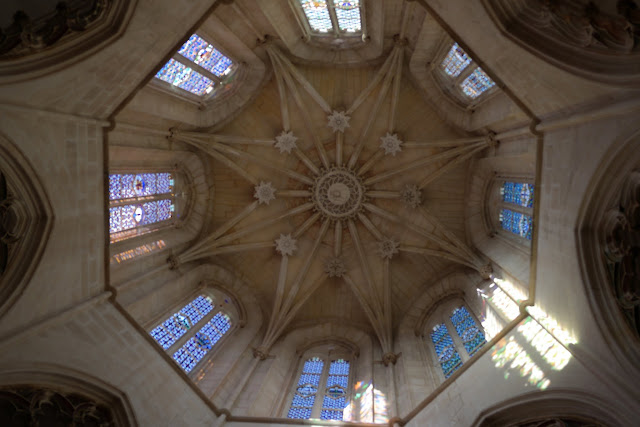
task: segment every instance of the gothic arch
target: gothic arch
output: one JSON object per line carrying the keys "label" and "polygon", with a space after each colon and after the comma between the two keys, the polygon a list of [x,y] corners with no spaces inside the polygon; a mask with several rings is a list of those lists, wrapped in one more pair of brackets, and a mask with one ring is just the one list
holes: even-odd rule
{"label": "gothic arch", "polygon": [[604,401],[603,399],[584,392],[568,389],[556,389],[547,391],[527,393],[500,403],[481,412],[472,425],[474,427],[495,427],[499,426],[514,427],[524,425],[529,422],[559,419],[568,419],[593,423],[604,426],[619,426],[628,425],[613,408],[617,406]]}
{"label": "gothic arch", "polygon": [[640,245],[636,237],[640,230],[640,152],[638,148],[640,141],[640,130],[633,134],[621,137],[604,158],[592,179],[579,212],[576,228],[576,238],[581,269],[586,296],[603,335],[615,357],[631,371],[638,373],[637,361],[640,354],[640,279],[637,275]]}
{"label": "gothic arch", "polygon": [[615,7],[611,4],[610,10],[600,10],[593,2],[583,1],[568,1],[546,2],[536,1],[482,0],[483,5],[500,31],[509,39],[538,57],[560,68],[585,78],[613,85],[637,87],[640,83],[640,51],[634,37],[640,27],[640,15],[635,0],[618,1]]}
{"label": "gothic arch", "polygon": [[121,36],[126,28],[136,6],[137,1],[110,0],[101,2],[94,2],[89,6],[78,7],[76,3],[70,6],[59,4],[56,9],[40,11],[42,16],[30,17],[23,12],[17,10],[12,25],[3,29],[5,36],[0,44],[0,84],[4,84],[36,78],[70,66],[104,48]]}
{"label": "gothic arch", "polygon": [[35,399],[40,391],[62,396],[71,395],[79,396],[85,400],[83,406],[98,405],[109,410],[115,425],[126,427],[136,427],[138,423],[128,397],[122,392],[113,386],[99,379],[76,370],[56,365],[41,365],[37,371],[30,367],[17,365],[10,368],[0,368],[0,390],[7,391],[26,388],[36,392]]}
{"label": "gothic arch", "polygon": [[54,218],[53,209],[37,174],[17,146],[17,145],[0,133],[0,283],[0,317],[14,304],[29,282],[39,262],[48,241]]}

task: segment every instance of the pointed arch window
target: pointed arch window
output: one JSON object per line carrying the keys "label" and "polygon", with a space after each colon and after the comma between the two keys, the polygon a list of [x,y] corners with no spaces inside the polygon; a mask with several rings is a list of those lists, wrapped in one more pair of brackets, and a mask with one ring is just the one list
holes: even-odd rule
{"label": "pointed arch window", "polygon": [[350,383],[350,371],[351,363],[347,358],[318,356],[308,357],[303,363],[293,394],[287,417],[294,419],[302,419],[319,418],[325,420],[343,420],[344,412],[350,401],[349,389]]}
{"label": "pointed arch window", "polygon": [[429,336],[436,362],[446,380],[481,348],[486,344],[485,332],[464,304],[459,303],[455,305],[448,304],[438,310],[439,315],[432,318],[433,325],[429,331]]}
{"label": "pointed arch window", "polygon": [[361,0],[294,0],[292,5],[296,11],[301,12],[301,17],[306,31],[312,36],[332,36],[337,38],[357,36],[362,36],[364,32],[363,17],[363,5]]}
{"label": "pointed arch window", "polygon": [[503,181],[500,187],[501,206],[498,219],[502,229],[528,240],[532,240],[533,224],[532,218],[534,199],[534,184],[523,182]]}
{"label": "pointed arch window", "polygon": [[180,367],[189,374],[207,354],[233,326],[232,320],[228,314],[216,308],[212,298],[205,295],[200,295],[150,331],[150,334],[163,349],[168,352]]}
{"label": "pointed arch window", "polygon": [[447,50],[440,63],[440,67],[441,72],[439,78],[444,87],[455,97],[460,101],[466,103],[473,103],[481,96],[489,92],[495,87],[495,83],[455,41]]}
{"label": "pointed arch window", "polygon": [[168,89],[176,88],[183,94],[190,93],[200,99],[211,99],[221,92],[231,88],[237,66],[235,62],[216,48],[201,35],[193,34],[161,69],[155,75],[156,82]]}
{"label": "pointed arch window", "polygon": [[159,173],[115,174],[109,174],[109,222],[111,243],[154,231],[173,218],[175,209],[174,204],[174,178],[171,172],[160,172]]}

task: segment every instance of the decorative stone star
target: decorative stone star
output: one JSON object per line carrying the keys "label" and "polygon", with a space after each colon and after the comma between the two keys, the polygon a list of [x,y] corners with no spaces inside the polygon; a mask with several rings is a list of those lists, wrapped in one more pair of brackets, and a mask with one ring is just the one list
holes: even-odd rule
{"label": "decorative stone star", "polygon": [[380,256],[384,259],[384,258],[388,259],[392,259],[393,256],[399,252],[399,243],[394,239],[385,237],[382,241],[378,242],[378,252]]}
{"label": "decorative stone star", "polygon": [[275,199],[275,195],[276,189],[272,186],[271,182],[267,182],[261,181],[260,184],[255,186],[255,191],[254,196],[259,202],[259,204],[264,204],[262,203],[269,205],[270,201]]}
{"label": "decorative stone star", "polygon": [[346,267],[343,258],[339,257],[335,257],[328,259],[325,265],[325,271],[329,277],[342,277],[346,272]]}
{"label": "decorative stone star", "polygon": [[401,197],[404,202],[413,208],[417,208],[422,202],[421,197],[421,191],[416,184],[411,185],[407,184],[401,193]]}
{"label": "decorative stone star", "polygon": [[346,128],[350,127],[349,123],[350,117],[344,111],[340,112],[334,110],[328,117],[328,126],[332,128],[335,133],[339,131],[343,133]]}
{"label": "decorative stone star", "polygon": [[281,153],[290,153],[292,149],[296,148],[296,142],[298,138],[294,136],[293,131],[283,131],[280,135],[275,138],[276,140],[275,147],[279,149]]}
{"label": "decorative stone star", "polygon": [[382,142],[380,147],[384,149],[385,154],[390,154],[394,156],[399,152],[402,151],[401,144],[402,146],[402,141],[398,138],[397,134],[390,134],[388,131],[385,136],[380,138]]}
{"label": "decorative stone star", "polygon": [[297,250],[297,240],[293,238],[291,234],[283,235],[285,234],[280,234],[280,237],[275,241],[276,249],[282,256],[289,256],[293,255],[293,252]]}

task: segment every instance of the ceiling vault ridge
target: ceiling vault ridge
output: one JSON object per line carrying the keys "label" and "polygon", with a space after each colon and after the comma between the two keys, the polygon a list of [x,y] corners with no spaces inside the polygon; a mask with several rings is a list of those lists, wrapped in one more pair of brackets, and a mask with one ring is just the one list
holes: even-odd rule
{"label": "ceiling vault ridge", "polygon": [[[310,297],[327,279],[341,280],[350,288],[375,332],[387,361],[394,362],[391,261],[402,252],[444,259],[475,270],[486,278],[491,272],[491,266],[434,216],[424,204],[422,190],[437,178],[478,153],[497,144],[495,135],[403,141],[396,129],[398,113],[405,43],[399,38],[380,69],[348,108],[343,111],[331,106],[278,47],[267,38],[264,45],[273,67],[280,105],[282,132],[277,136],[258,138],[172,129],[170,139],[186,143],[219,161],[248,182],[247,190],[256,199],[207,236],[168,260],[173,269],[185,263],[222,254],[235,254],[269,248],[281,257],[271,316],[263,339],[255,354],[262,360]],[[350,117],[370,97],[373,102],[363,126],[355,131],[356,137],[348,162],[344,162],[345,130],[353,127]],[[406,184],[395,190],[375,188],[378,184],[428,165],[434,169],[419,182]],[[250,241],[255,234],[267,230],[276,223],[301,215],[304,221],[294,229],[268,241]],[[260,170],[274,172],[297,182],[293,188],[275,188],[267,176],[256,177],[245,169],[244,163],[258,164]],[[372,174],[371,170],[384,156],[393,156],[404,150],[416,151],[412,161]],[[260,216],[249,224],[238,224],[252,218],[262,204],[282,205],[282,199],[298,199],[302,203],[266,217]],[[385,233],[384,223],[399,225],[434,246],[424,247]],[[292,170],[263,155],[254,154],[256,149],[272,149],[280,156],[295,156],[306,168]],[[316,129],[330,127],[335,137],[335,157],[331,159]],[[405,206],[421,218],[421,225],[378,205],[397,201],[393,206]],[[302,117],[301,123],[306,135],[295,135],[291,127],[290,100]],[[318,158],[315,162],[298,146],[297,141],[312,142]],[[327,123],[314,123],[309,113],[311,107],[319,108],[326,114]],[[351,257],[343,255],[345,236],[351,243],[349,249],[356,253],[354,266],[349,264]],[[372,136],[372,124],[385,123],[386,135]],[[366,143],[370,149],[375,143],[377,150],[365,161],[360,158]],[[372,255],[378,255],[375,266],[382,266],[382,275],[372,269]],[[380,118],[381,106],[388,101],[387,117]],[[300,257],[293,272],[289,261],[291,256]],[[310,96],[311,105],[306,105],[301,95],[304,91]],[[297,244],[302,237],[314,242],[310,246]],[[374,252],[368,251],[370,236],[373,237]],[[373,222],[369,216],[375,217],[382,222]],[[330,243],[329,252],[322,244]]]}

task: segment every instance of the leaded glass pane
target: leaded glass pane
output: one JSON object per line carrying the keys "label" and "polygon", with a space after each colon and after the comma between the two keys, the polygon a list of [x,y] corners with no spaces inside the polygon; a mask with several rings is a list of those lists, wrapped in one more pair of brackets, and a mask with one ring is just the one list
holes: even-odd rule
{"label": "leaded glass pane", "polygon": [[[207,313],[213,309],[213,303],[210,298],[201,295],[183,307],[179,312],[174,314],[160,325],[153,329],[150,333],[155,340],[166,350],[181,337]],[[203,311],[198,311],[200,306]]]}
{"label": "leaded glass pane", "polygon": [[501,209],[499,220],[500,221],[502,228],[515,234],[530,240],[532,239],[532,217],[528,215],[506,209]]}
{"label": "leaded glass pane", "polygon": [[461,307],[454,310],[450,318],[454,326],[459,337],[461,338],[469,356],[473,356],[486,342],[484,333],[476,324],[468,311],[465,307]]}
{"label": "leaded glass pane", "polygon": [[329,374],[327,378],[325,394],[322,407],[321,415],[321,419],[336,420],[343,420],[343,409],[347,406],[346,395],[346,390],[348,386],[350,363],[342,359],[338,359],[331,362],[329,369]]}
{"label": "leaded glass pane", "polygon": [[[206,324],[174,354],[174,358],[186,372],[190,372],[197,364],[213,347],[230,328],[231,324],[230,317],[223,313],[218,313]],[[195,307],[197,299],[188,305]],[[183,353],[187,353],[190,357],[184,357]]]}
{"label": "leaded glass pane", "polygon": [[307,18],[310,26],[313,31],[324,33],[332,31],[333,27],[327,6],[326,0],[300,0],[300,3]]}
{"label": "leaded glass pane", "polygon": [[339,28],[343,32],[353,33],[361,31],[360,0],[342,1],[334,0],[335,10]]}
{"label": "leaded glass pane", "polygon": [[441,364],[445,378],[447,378],[457,370],[462,364],[461,358],[455,348],[453,341],[444,324],[439,324],[434,327],[431,333],[431,339],[433,343],[439,363]]}
{"label": "leaded glass pane", "polygon": [[232,71],[233,62],[210,44],[196,34],[193,34],[185,44],[181,48],[178,53],[188,59],[219,77],[228,74]]}
{"label": "leaded glass pane", "polygon": [[477,98],[479,96],[487,90],[495,86],[495,82],[479,67],[478,67],[462,82],[460,86],[465,95],[473,99]]}
{"label": "leaded glass pane", "polygon": [[114,207],[109,208],[110,220],[110,232],[113,233],[134,228],[142,225],[146,225],[170,219],[174,208],[171,200],[165,199],[144,203],[141,205],[134,204]]}
{"label": "leaded glass pane", "polygon": [[471,59],[457,43],[454,43],[449,52],[445,58],[442,63],[442,67],[447,74],[453,77],[457,77],[471,62]]}
{"label": "leaded glass pane", "polygon": [[525,207],[532,208],[534,201],[534,185],[527,183],[504,182],[501,188],[502,197],[503,201]]}
{"label": "leaded glass pane", "polygon": [[213,89],[214,85],[213,81],[183,64],[171,58],[160,71],[154,76],[157,78],[194,94],[200,96],[210,93]]}
{"label": "leaded glass pane", "polygon": [[324,361],[317,357],[313,357],[305,361],[298,383],[287,417],[294,419],[306,419],[310,418],[312,408],[316,398],[321,375],[324,365]]}

